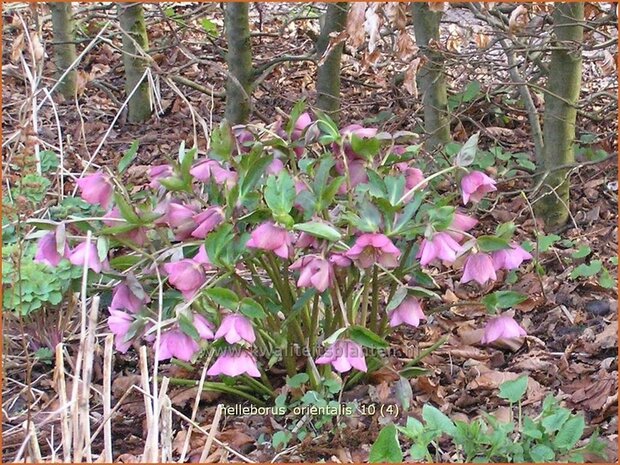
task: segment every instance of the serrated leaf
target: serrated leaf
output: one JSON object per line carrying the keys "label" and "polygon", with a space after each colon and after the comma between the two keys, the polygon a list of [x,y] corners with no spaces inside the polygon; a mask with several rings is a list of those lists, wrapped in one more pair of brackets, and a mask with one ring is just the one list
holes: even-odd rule
{"label": "serrated leaf", "polygon": [[595,275],[601,271],[602,267],[602,260],[594,260],[589,264],[582,264],[576,267],[570,274],[570,279],[576,279],[580,277],[584,277],[586,278],[591,277]]}
{"label": "serrated leaf", "polygon": [[140,224],[140,219],[132,207],[128,204],[120,193],[116,192],[113,195],[115,204],[118,208],[121,215],[123,219],[132,224]]}
{"label": "serrated leaf", "polygon": [[139,146],[139,140],[134,140],[129,148],[125,153],[121,159],[118,164],[118,169],[119,173],[123,173],[131,164],[135,159],[137,155]]}
{"label": "serrated leaf", "polygon": [[288,214],[293,206],[296,196],[295,187],[295,183],[293,179],[286,171],[282,171],[277,177],[272,175],[267,180],[264,195],[265,200],[268,206],[274,215]]}
{"label": "serrated leaf", "polygon": [[228,289],[219,287],[215,287],[204,290],[204,294],[212,300],[217,304],[225,308],[230,309],[236,309],[239,302],[237,295],[232,291]]}
{"label": "serrated leaf", "polygon": [[456,431],[456,427],[452,420],[437,408],[429,404],[424,404],[422,412],[422,416],[426,423],[426,427],[430,429],[434,429],[452,436]]}
{"label": "serrated leaf", "polygon": [[362,138],[354,134],[351,134],[351,148],[356,154],[360,155],[369,160],[379,153],[381,146],[381,142],[377,139],[373,137],[366,138]]}
{"label": "serrated leaf", "polygon": [[538,249],[540,253],[548,251],[553,244],[561,239],[561,237],[555,234],[548,235],[540,235],[537,237],[538,245]]}
{"label": "serrated leaf", "polygon": [[396,427],[394,424],[390,424],[382,429],[371,448],[368,463],[401,463],[403,460],[403,454],[398,439],[398,435]]}
{"label": "serrated leaf", "polygon": [[260,319],[265,318],[266,314],[262,306],[258,302],[253,299],[247,297],[242,299],[239,305],[239,311],[246,316],[253,319]]}
{"label": "serrated leaf", "polygon": [[583,434],[585,427],[584,417],[580,415],[568,420],[561,428],[557,434],[553,442],[554,446],[558,448],[567,450],[573,448]]}
{"label": "serrated leaf", "polygon": [[512,403],[515,403],[521,400],[527,389],[528,383],[528,376],[521,376],[514,380],[506,381],[499,386],[499,397],[507,400]]}
{"label": "serrated leaf", "polygon": [[190,337],[195,340],[199,340],[200,336],[192,321],[184,314],[179,314],[177,318],[177,322],[181,331]]}

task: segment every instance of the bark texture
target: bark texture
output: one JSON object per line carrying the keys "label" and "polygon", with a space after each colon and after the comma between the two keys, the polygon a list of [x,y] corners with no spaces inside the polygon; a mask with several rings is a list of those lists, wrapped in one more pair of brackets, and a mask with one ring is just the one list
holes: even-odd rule
{"label": "bark texture", "polygon": [[427,2],[412,3],[412,11],[415,39],[424,57],[422,66],[418,69],[417,80],[418,89],[421,96],[424,110],[424,129],[428,136],[428,143],[430,150],[443,146],[451,140],[447,98],[446,79],[444,71],[444,62],[442,54],[437,50],[431,41],[439,41],[439,26],[442,13],[430,11]]}
{"label": "bark texture", "polygon": [[[331,49],[321,65],[318,69],[316,86],[317,90],[317,99],[316,104],[318,108],[330,115],[336,121],[340,110],[340,72],[341,58],[344,46],[344,43],[340,43]],[[343,31],[346,26],[347,16],[349,6],[347,2],[340,2],[338,3],[329,3],[325,14],[323,26],[319,37],[317,41],[317,50],[319,57],[322,57],[329,47],[330,38],[330,34],[334,32],[337,33]]]}
{"label": "bark texture", "polygon": [[582,54],[581,47],[583,40],[584,3],[556,3],[553,15],[555,41],[549,68],[549,76],[545,98],[545,108],[543,126],[544,147],[542,168],[545,172],[543,196],[535,205],[537,214],[543,219],[548,230],[554,230],[564,225],[569,217],[569,186],[568,171],[564,169],[557,170],[559,166],[574,163],[575,124],[582,76]]}
{"label": "bark texture", "polygon": [[[72,12],[72,3],[50,2],[49,5],[51,12],[53,36],[54,59],[57,71],[57,79],[60,79],[63,75],[71,66],[76,59],[76,52],[74,28],[74,24]],[[76,89],[77,73],[75,69],[71,69],[60,81],[56,88],[58,92],[66,99],[73,99],[76,93]]]}
{"label": "bark texture", "polygon": [[118,14],[121,28],[124,32],[122,37],[123,57],[123,62],[125,70],[125,90],[127,95],[133,94],[128,103],[128,121],[135,123],[142,122],[148,119],[151,114],[151,102],[149,80],[145,77],[134,93],[134,90],[142,78],[147,67],[147,61],[140,54],[140,49],[148,51],[148,37],[144,18],[143,5],[139,3],[118,4]]}
{"label": "bark texture", "polygon": [[251,108],[251,101],[250,97],[253,77],[251,42],[249,24],[248,3],[240,3],[235,2],[224,4],[226,36],[228,46],[227,61],[229,75],[226,90],[226,104],[225,115],[227,120],[232,124],[239,124],[247,122]]}

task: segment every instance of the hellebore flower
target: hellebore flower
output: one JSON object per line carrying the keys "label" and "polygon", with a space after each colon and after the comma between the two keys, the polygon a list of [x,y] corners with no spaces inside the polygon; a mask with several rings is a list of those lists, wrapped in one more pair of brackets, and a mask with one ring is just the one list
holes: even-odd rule
{"label": "hellebore flower", "polygon": [[301,270],[297,285],[304,288],[313,287],[320,292],[324,292],[332,283],[334,278],[333,266],[329,261],[321,257],[312,255],[308,255],[300,258],[291,265],[288,269],[295,270]]}
{"label": "hellebore flower", "polygon": [[193,221],[199,226],[191,232],[191,236],[198,238],[203,239],[224,220],[224,213],[222,208],[218,206],[208,207],[204,212],[198,214],[193,217]]}
{"label": "hellebore flower", "polygon": [[148,176],[151,180],[149,186],[154,189],[158,188],[161,184],[159,182],[160,179],[164,179],[173,176],[174,172],[171,166],[166,164],[152,166],[149,170]]}
{"label": "hellebore flower", "polygon": [[225,375],[234,377],[244,373],[252,377],[260,377],[260,373],[258,369],[256,361],[253,355],[249,352],[245,350],[237,351],[226,352],[219,356],[212,366],[208,370],[206,374],[210,376]]}
{"label": "hellebore flower", "polygon": [[250,152],[251,148],[247,143],[255,140],[254,135],[249,131],[242,126],[233,127],[233,132],[238,144],[238,148],[240,153],[246,153]]}
{"label": "hellebore flower", "polygon": [[455,241],[459,241],[463,239],[464,235],[459,232],[460,231],[466,232],[472,229],[478,222],[476,219],[462,213],[457,210],[454,214],[453,220],[450,226],[450,230],[446,231]]}
{"label": "hellebore flower", "polygon": [[70,253],[69,248],[65,241],[64,247],[64,251],[62,255],[58,253],[56,237],[56,232],[54,231],[42,236],[37,243],[37,249],[35,255],[34,261],[46,264],[52,267],[56,267],[62,259],[68,257]]}
{"label": "hellebore flower", "polygon": [[186,299],[191,299],[202,285],[206,282],[206,277],[202,265],[194,260],[190,259],[183,259],[177,262],[165,263],[163,267],[168,276],[170,284],[180,291]]}
{"label": "hellebore flower", "polygon": [[130,311],[132,313],[138,313],[144,304],[150,301],[150,298],[145,294],[143,299],[135,295],[130,286],[124,283],[122,283],[114,288],[112,299],[110,306],[110,310],[120,310],[122,309]]}
{"label": "hellebore flower", "polygon": [[504,269],[509,270],[517,269],[521,265],[523,261],[533,259],[532,255],[529,253],[519,245],[515,243],[511,243],[509,249],[504,249],[492,252],[491,255],[495,269],[496,270]]}
{"label": "hellebore flower", "polygon": [[424,314],[419,301],[414,297],[408,297],[391,312],[389,318],[389,323],[392,328],[404,323],[414,327],[418,327],[420,323],[420,320],[427,320]]}
{"label": "hellebore flower", "polygon": [[109,309],[110,315],[108,318],[108,325],[111,331],[115,336],[115,346],[118,351],[125,354],[131,345],[131,341],[125,341],[125,338],[134,319],[133,315],[127,313],[123,311],[111,308]]}
{"label": "hellebore flower", "polygon": [[461,185],[464,205],[466,205],[470,200],[475,203],[479,202],[486,193],[498,190],[495,186],[496,182],[491,178],[485,174],[479,171],[472,171],[472,172],[464,176],[461,181]]}
{"label": "hellebore flower", "polygon": [[100,172],[99,172],[86,176],[76,181],[77,185],[80,190],[80,197],[90,204],[99,204],[102,208],[107,209],[112,198],[113,192],[113,185],[107,176]]}
{"label": "hellebore flower", "polygon": [[250,240],[246,243],[246,247],[272,251],[281,258],[287,258],[291,255],[293,250],[292,243],[292,237],[284,228],[277,226],[272,222],[265,222],[252,232]]}
{"label": "hellebore flower", "polygon": [[193,313],[193,324],[201,338],[208,340],[214,339],[213,326],[205,317],[197,313]]}
{"label": "hellebore flower", "polygon": [[171,200],[155,209],[160,211],[162,206],[165,212],[163,216],[159,217],[155,222],[155,224],[165,224],[172,228],[174,232],[176,240],[184,240],[191,236],[192,231],[196,229],[197,225],[194,219],[197,214],[194,208],[182,204],[177,201]]}
{"label": "hellebore flower", "polygon": [[[351,188],[355,188],[359,184],[367,183],[368,179],[365,162],[364,160],[351,160],[348,164],[349,183]],[[346,175],[346,169],[343,162],[338,161],[335,166],[337,172],[342,175]],[[340,185],[338,193],[342,194],[346,194],[348,189],[347,183],[344,182]]]}
{"label": "hellebore flower", "polygon": [[391,241],[388,237],[383,234],[377,233],[365,233],[358,237],[353,247],[345,253],[347,257],[357,262],[363,268],[368,268],[377,262],[385,268],[395,268],[398,264],[398,259],[400,255],[400,251]]}
{"label": "hellebore flower", "polygon": [[[398,170],[405,176],[406,182],[405,186],[406,190],[410,190],[424,180],[424,176],[423,172],[419,169],[414,167],[410,167],[407,162],[400,162],[395,165]],[[419,187],[425,187],[423,185]]]}
{"label": "hellebore flower", "polygon": [[526,336],[526,332],[511,316],[498,316],[500,317],[493,318],[488,321],[484,329],[484,333],[480,342],[483,344],[488,344],[496,340],[501,339],[513,338]]}
{"label": "hellebore flower", "polygon": [[446,262],[451,263],[455,261],[457,253],[461,250],[461,246],[446,232],[438,232],[433,235],[431,239],[424,239],[421,245],[417,256],[420,260],[421,265],[425,266],[427,265],[437,258]]}
{"label": "hellebore flower", "polygon": [[310,248],[308,247],[317,248],[319,244],[318,239],[310,234],[302,232],[297,239],[295,243],[296,247],[301,249]]}
{"label": "hellebore flower", "polygon": [[[378,132],[376,128],[366,128],[358,124],[352,124],[345,127],[340,131],[341,135],[346,136],[351,134],[356,136],[360,138],[370,138],[375,136]],[[350,143],[345,143],[343,147],[345,155],[350,159],[359,158],[364,158],[354,151]],[[333,151],[338,154],[337,147],[333,147]]]}
{"label": "hellebore flower", "polygon": [[202,244],[199,248],[198,253],[192,258],[195,262],[200,264],[207,270],[212,268],[212,264],[210,261],[204,244]]}
{"label": "hellebore flower", "polygon": [[169,359],[173,357],[183,361],[189,362],[193,356],[200,348],[197,342],[191,337],[180,330],[175,328],[162,333],[160,336],[158,359],[160,361]]}
{"label": "hellebore flower", "polygon": [[475,253],[468,257],[464,267],[464,272],[460,282],[463,283],[467,283],[471,281],[476,281],[482,286],[490,280],[496,280],[497,278],[494,265],[491,256],[485,253]]}
{"label": "hellebore flower", "polygon": [[227,314],[224,318],[214,337],[217,339],[224,337],[229,344],[233,344],[243,340],[251,344],[255,342],[255,334],[251,323],[245,316],[238,314]]}
{"label": "hellebore flower", "polygon": [[97,247],[94,243],[87,244],[87,242],[82,242],[70,253],[69,260],[72,264],[79,266],[83,266],[88,255],[88,266],[93,272],[100,273],[104,267],[107,268],[107,259],[103,262],[99,259]]}
{"label": "hellebore flower", "polygon": [[350,340],[339,340],[330,346],[322,356],[316,360],[316,364],[326,364],[331,363],[334,368],[341,373],[349,371],[352,367],[364,372],[368,371],[362,347],[358,344]]}
{"label": "hellebore flower", "polygon": [[267,166],[266,173],[269,175],[278,175],[284,168],[284,164],[280,159],[276,158],[274,158],[272,162]]}
{"label": "hellebore flower", "polygon": [[304,112],[299,116],[294,125],[291,135],[291,140],[295,140],[299,139],[302,135],[304,130],[307,127],[312,124],[312,119],[308,112]]}
{"label": "hellebore flower", "polygon": [[[124,233],[117,234],[119,238],[124,238],[129,240],[140,246],[144,245],[147,239],[146,234],[148,230],[144,227],[137,227]],[[122,217],[118,208],[115,207],[103,216],[103,223],[109,227],[115,227],[128,224]],[[114,221],[117,219],[121,220],[123,221]]]}
{"label": "hellebore flower", "polygon": [[217,184],[226,184],[228,188],[233,187],[237,180],[237,173],[222,166],[218,161],[207,159],[199,162],[190,169],[190,174],[200,181],[206,182],[213,178]]}
{"label": "hellebore flower", "polygon": [[351,265],[352,261],[342,253],[334,253],[330,255],[328,260],[333,264],[339,268],[343,268],[347,267]]}

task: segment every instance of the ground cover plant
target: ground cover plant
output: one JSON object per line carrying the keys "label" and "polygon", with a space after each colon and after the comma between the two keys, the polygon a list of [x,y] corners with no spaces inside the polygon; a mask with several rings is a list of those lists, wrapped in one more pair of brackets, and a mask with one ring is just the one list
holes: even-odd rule
{"label": "ground cover plant", "polygon": [[[4,8],[6,80],[4,88],[3,294],[4,348],[3,448],[7,460],[159,462],[213,461],[534,462],[610,460],[617,456],[616,251],[615,100],[608,97],[618,84],[606,54],[616,43],[615,10],[606,4],[506,5],[436,5],[423,2],[409,5],[353,3],[281,5],[53,4],[26,9],[17,4]],[[285,36],[292,40],[290,53],[275,52]],[[209,63],[210,76],[196,72]]]}

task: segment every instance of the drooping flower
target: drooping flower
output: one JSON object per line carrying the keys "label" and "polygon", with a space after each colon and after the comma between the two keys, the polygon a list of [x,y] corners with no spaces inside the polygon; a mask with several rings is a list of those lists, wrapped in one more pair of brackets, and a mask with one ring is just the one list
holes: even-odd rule
{"label": "drooping flower", "polygon": [[414,327],[419,326],[421,320],[427,320],[423,312],[420,302],[414,297],[407,297],[389,315],[389,323],[392,328],[404,323]]}
{"label": "drooping flower", "polygon": [[533,259],[532,255],[516,243],[511,243],[509,248],[492,252],[491,255],[495,269],[498,270],[502,269],[509,270],[517,269],[521,265],[523,261]]}
{"label": "drooping flower", "polygon": [[368,371],[363,350],[361,346],[353,341],[345,339],[336,341],[332,346],[330,346],[322,356],[316,360],[316,364],[326,364],[330,363],[337,371],[341,373],[349,371],[352,367],[364,372]]}
{"label": "drooping flower", "polygon": [[98,252],[96,245],[93,243],[82,242],[74,249],[70,252],[69,261],[73,264],[79,266],[83,266],[88,256],[88,268],[97,273],[100,273],[105,266],[107,269],[107,259],[103,262],[99,259]]}
{"label": "drooping flower", "polygon": [[495,186],[496,182],[491,178],[485,174],[479,171],[472,171],[472,172],[464,176],[461,181],[461,186],[464,206],[470,201],[470,200],[475,203],[479,202],[483,198],[486,193],[498,190]]}
{"label": "drooping flower", "polygon": [[220,326],[215,334],[215,339],[219,339],[223,337],[229,344],[233,344],[243,340],[251,344],[253,344],[256,338],[251,322],[244,316],[239,314],[229,314],[224,317]]}
{"label": "drooping flower", "polygon": [[203,315],[197,313],[193,313],[193,324],[202,339],[210,340],[214,339],[213,326]]}
{"label": "drooping flower", "polygon": [[170,284],[180,291],[186,299],[191,299],[205,282],[206,278],[202,265],[191,259],[183,259],[179,261],[163,264],[164,271],[167,273]]}
{"label": "drooping flower", "polygon": [[[341,129],[340,133],[344,136],[353,135],[360,138],[369,138],[373,137],[377,134],[378,130],[375,128],[367,128],[362,126],[358,124],[351,124]],[[358,158],[363,158],[362,156],[354,151],[350,143],[345,143],[343,147],[344,152],[347,157],[351,159]]]}
{"label": "drooping flower", "polygon": [[155,224],[165,224],[173,230],[176,240],[184,240],[191,236],[192,231],[196,229],[197,225],[194,219],[197,214],[195,208],[192,206],[185,205],[175,200],[171,200],[156,208],[156,210],[164,209],[164,215],[158,218],[155,222]]}
{"label": "drooping flower", "polygon": [[300,249],[311,248],[317,248],[319,244],[318,239],[314,236],[308,233],[302,232],[297,239],[295,243],[295,246]]}
{"label": "drooping flower", "polygon": [[193,219],[198,226],[192,231],[191,236],[198,238],[203,239],[221,223],[224,219],[224,212],[222,208],[218,206],[213,206],[208,208],[204,211],[194,216]]}
{"label": "drooping flower", "polygon": [[159,346],[158,359],[160,361],[169,359],[173,357],[183,361],[189,362],[193,356],[200,348],[198,344],[193,338],[186,334],[178,328],[175,328],[161,333]]}
{"label": "drooping flower", "polygon": [[107,209],[112,198],[113,192],[113,186],[108,176],[100,172],[95,173],[76,180],[77,185],[80,190],[80,196],[87,202],[91,204],[99,204],[102,208]]}
{"label": "drooping flower", "polygon": [[[145,244],[147,239],[147,228],[140,226],[124,233],[117,234],[119,238],[125,239],[129,240],[137,245],[141,246]],[[115,227],[127,224],[123,219],[118,208],[114,207],[104,215],[103,223],[109,227]],[[123,220],[121,221],[115,221],[117,220]]]}
{"label": "drooping flower", "polygon": [[108,318],[108,325],[111,331],[115,336],[115,346],[118,351],[125,354],[131,345],[131,341],[126,341],[125,338],[134,320],[134,316],[123,311],[111,308],[109,309],[110,315]]}
{"label": "drooping flower", "polygon": [[460,231],[465,232],[470,230],[478,224],[478,220],[456,210],[454,214],[453,220],[450,226],[450,230],[446,231],[455,241],[460,241],[463,239],[464,235],[459,232]]}
{"label": "drooping flower", "polygon": [[455,262],[457,253],[461,250],[461,246],[446,232],[438,232],[433,235],[431,239],[426,238],[423,240],[417,255],[420,260],[421,265],[426,266],[434,260],[438,258],[443,261],[450,263]]}
{"label": "drooping flower", "polygon": [[334,253],[330,255],[328,259],[331,263],[340,268],[344,268],[349,266],[352,264],[352,260],[347,257],[344,253]]}
{"label": "drooping flower", "polygon": [[151,180],[149,186],[154,189],[158,188],[161,185],[159,181],[160,179],[164,179],[173,176],[174,172],[171,166],[166,164],[152,166],[149,170],[149,174],[148,175]]}
{"label": "drooping flower", "polygon": [[482,285],[486,284],[490,280],[496,280],[497,278],[493,261],[490,255],[486,253],[474,253],[468,257],[464,267],[464,272],[460,282],[463,283],[467,283],[471,281],[475,281]]}
{"label": "drooping flower", "polygon": [[305,112],[299,116],[294,125],[291,135],[291,140],[295,140],[299,139],[302,135],[305,128],[312,124],[312,119],[309,113]]}
{"label": "drooping flower", "polygon": [[65,241],[63,254],[58,253],[56,231],[50,232],[40,238],[38,242],[34,260],[37,262],[43,263],[53,267],[56,267],[63,258],[67,258],[70,253],[69,248]]}
{"label": "drooping flower", "polygon": [[348,167],[349,183],[344,182],[340,185],[338,193],[342,194],[346,194],[349,187],[354,189],[357,185],[369,182],[368,181],[368,177],[366,169],[366,165],[364,160],[352,160],[348,162],[348,166],[346,168],[343,161],[336,162],[335,169],[341,175],[346,176]]}
{"label": "drooping flower", "polygon": [[[138,313],[146,302],[147,304],[150,300],[148,295],[144,294],[143,298],[138,297],[133,291],[131,287],[125,283],[121,283],[115,287],[110,305],[110,310],[127,310],[133,313]],[[137,281],[135,285],[139,285]]]}
{"label": "drooping flower", "polygon": [[237,173],[224,167],[216,160],[204,159],[191,168],[190,173],[192,176],[201,181],[206,182],[213,178],[217,184],[225,184],[229,188],[233,187],[237,180]]}
{"label": "drooping flower", "polygon": [[247,143],[255,140],[254,136],[251,132],[241,125],[232,128],[233,132],[238,144],[238,148],[240,153],[248,153],[251,149],[251,145]]}
{"label": "drooping flower", "polygon": [[205,269],[206,270],[208,270],[212,268],[212,263],[210,262],[206,248],[204,244],[202,244],[199,248],[198,252],[193,258],[193,260],[197,263],[201,264]]}
{"label": "drooping flower", "polygon": [[281,258],[289,258],[293,251],[292,242],[292,237],[287,230],[281,227],[277,226],[272,222],[265,222],[252,232],[250,240],[246,244],[247,247],[265,250],[272,251]]}
{"label": "drooping flower", "polygon": [[324,292],[333,282],[334,278],[334,273],[332,264],[325,258],[314,255],[309,255],[300,258],[291,265],[288,269],[295,270],[301,270],[297,285],[304,288],[313,287],[320,292]]}
{"label": "drooping flower", "polygon": [[269,175],[278,175],[284,168],[284,163],[278,158],[274,158],[272,162],[267,166],[266,173]]}
{"label": "drooping flower", "polygon": [[[425,179],[423,172],[418,168],[412,167],[406,162],[400,162],[395,165],[398,170],[405,176],[405,189],[409,190],[421,183]],[[419,187],[424,187],[425,184],[423,184]]]}
{"label": "drooping flower", "polygon": [[225,375],[233,377],[238,376],[244,373],[252,377],[260,377],[260,373],[258,369],[256,360],[252,354],[245,350],[234,350],[225,352],[219,356],[212,366],[208,370],[206,374],[210,376]]}
{"label": "drooping flower", "polygon": [[485,327],[483,336],[480,343],[487,344],[499,339],[505,339],[526,336],[526,331],[510,316],[503,315],[498,317],[493,318],[488,321]]}
{"label": "drooping flower", "polygon": [[386,268],[393,268],[397,266],[400,254],[400,250],[394,245],[388,237],[380,233],[365,233],[358,237],[353,247],[344,254],[348,257],[353,260],[363,268],[368,268],[377,263]]}

